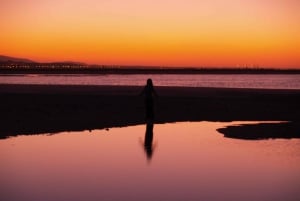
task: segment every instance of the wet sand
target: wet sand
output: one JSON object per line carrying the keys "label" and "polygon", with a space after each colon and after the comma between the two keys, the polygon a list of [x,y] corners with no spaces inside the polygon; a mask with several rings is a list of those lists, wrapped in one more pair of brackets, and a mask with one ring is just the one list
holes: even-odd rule
{"label": "wet sand", "polygon": [[[73,131],[99,129],[125,126],[141,124],[145,124],[145,114],[143,96],[139,95],[143,87],[119,86],[68,86],[46,85],[0,85],[0,112],[1,116],[0,135],[1,138],[23,134],[55,133],[63,131]],[[159,95],[155,99],[155,123],[160,123],[184,121],[259,121],[265,120],[290,121],[297,125],[300,121],[300,90],[229,89],[221,88],[195,88],[173,87],[154,87]],[[296,130],[300,128],[297,126]]]}

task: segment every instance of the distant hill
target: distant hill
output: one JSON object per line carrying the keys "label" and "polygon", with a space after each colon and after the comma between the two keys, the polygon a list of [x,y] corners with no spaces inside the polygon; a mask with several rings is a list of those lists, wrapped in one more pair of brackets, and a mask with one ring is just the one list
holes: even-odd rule
{"label": "distant hill", "polygon": [[11,57],[2,55],[0,55],[0,63],[12,63],[10,62],[19,63],[35,63],[37,62],[28,59],[22,58]]}
{"label": "distant hill", "polygon": [[[0,63],[4,64],[9,63],[39,63],[41,62],[36,62],[32,60],[24,58],[20,58],[12,57],[8,56],[0,55]],[[61,65],[61,64],[78,65],[86,65],[86,64],[82,62],[66,61],[54,61],[56,62],[51,62],[41,63],[44,64],[53,64],[53,65],[57,64]]]}

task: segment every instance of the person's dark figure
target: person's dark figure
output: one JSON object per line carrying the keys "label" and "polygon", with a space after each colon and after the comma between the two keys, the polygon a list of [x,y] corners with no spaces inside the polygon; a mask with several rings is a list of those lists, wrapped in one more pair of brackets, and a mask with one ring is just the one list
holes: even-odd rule
{"label": "person's dark figure", "polygon": [[151,160],[153,153],[153,123],[152,121],[148,121],[146,125],[146,131],[144,141],[144,149],[146,153],[148,161],[149,160]]}
{"label": "person's dark figure", "polygon": [[145,107],[146,111],[146,119],[149,120],[149,119],[152,120],[154,119],[154,103],[153,96],[156,95],[157,95],[154,89],[153,82],[152,84],[152,79],[148,79],[147,82],[147,83],[142,92],[142,94],[144,94]]}

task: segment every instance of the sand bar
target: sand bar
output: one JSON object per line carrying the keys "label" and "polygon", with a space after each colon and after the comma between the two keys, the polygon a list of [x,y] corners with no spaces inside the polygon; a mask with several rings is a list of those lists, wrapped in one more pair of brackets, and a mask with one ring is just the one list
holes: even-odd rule
{"label": "sand bar", "polygon": [[[64,131],[71,131],[99,129],[141,124],[145,124],[144,104],[143,97],[139,95],[143,87],[139,86],[70,86],[48,85],[0,85],[0,107],[1,117],[0,136],[4,137],[23,134],[54,133]],[[215,88],[196,88],[174,87],[155,87],[158,95],[155,99],[155,123],[160,123],[186,121],[225,121],[248,120],[255,121],[268,120],[300,122],[300,90],[241,89]]]}

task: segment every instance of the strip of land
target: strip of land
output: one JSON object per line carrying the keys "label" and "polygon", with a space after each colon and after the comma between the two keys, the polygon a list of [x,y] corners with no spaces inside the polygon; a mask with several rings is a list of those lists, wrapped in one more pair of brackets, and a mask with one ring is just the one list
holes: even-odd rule
{"label": "strip of land", "polygon": [[[145,123],[144,97],[140,94],[143,87],[133,86],[77,86],[43,85],[0,85],[0,137],[4,138],[17,135],[24,134],[55,133],[65,131],[74,131],[100,129],[114,127],[120,127]],[[209,88],[162,87],[155,87],[158,97],[155,97],[155,123],[160,123],[186,121],[266,121],[290,121],[299,126],[300,118],[300,90],[243,89]]]}

